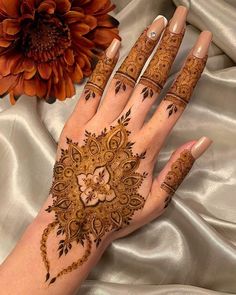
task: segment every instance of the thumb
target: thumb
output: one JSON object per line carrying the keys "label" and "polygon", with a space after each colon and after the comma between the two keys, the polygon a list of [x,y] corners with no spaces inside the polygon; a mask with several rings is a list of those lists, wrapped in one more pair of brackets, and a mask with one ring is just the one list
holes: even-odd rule
{"label": "thumb", "polygon": [[195,162],[208,148],[213,141],[206,137],[202,137],[197,141],[193,141],[186,143],[177,149],[171,156],[169,160],[163,169],[158,176],[153,182],[150,193],[143,209],[141,218],[145,220],[145,223],[152,220],[163,213],[165,209],[169,204],[175,192],[180,185],[183,181]]}

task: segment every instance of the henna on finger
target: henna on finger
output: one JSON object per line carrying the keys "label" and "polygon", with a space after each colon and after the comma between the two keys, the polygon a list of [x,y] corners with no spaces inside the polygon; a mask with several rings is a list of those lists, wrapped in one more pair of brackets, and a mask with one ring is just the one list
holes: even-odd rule
{"label": "henna on finger", "polygon": [[160,36],[167,22],[163,16],[159,16],[153,23],[149,28],[145,29],[138,39],[128,55],[116,73],[114,77],[117,80],[115,86],[115,94],[116,94],[122,91],[126,91],[127,85],[133,88],[148,58],[152,52],[158,42]]}
{"label": "henna on finger", "polygon": [[168,196],[166,200],[166,201],[169,205],[169,197],[173,195],[188,173],[192,167],[195,160],[193,156],[192,155],[190,150],[186,149],[181,153],[179,158],[171,165],[171,169],[170,170],[167,174],[162,184],[161,183],[161,188],[167,192]]}
{"label": "henna on finger", "polygon": [[211,32],[206,31],[201,33],[196,43],[191,52],[187,58],[184,65],[180,71],[164,99],[164,101],[170,102],[166,108],[169,117],[175,113],[180,109],[182,111],[186,107],[190,100],[192,94],[197,83],[200,78],[205,66],[207,59],[207,54],[208,50],[211,40],[212,36]]}
{"label": "henna on finger", "polygon": [[167,194],[164,203],[164,209],[170,204],[172,197],[191,169],[195,161],[208,149],[212,142],[211,138],[206,137],[202,137],[189,149],[185,149],[181,152],[179,156],[171,165],[170,169],[167,173],[163,181],[160,186]]}
{"label": "henna on finger", "polygon": [[95,98],[97,94],[98,96],[102,96],[103,92],[110,77],[113,71],[118,59],[118,57],[117,53],[120,46],[120,41],[116,39],[114,39],[109,47],[105,53],[103,53],[97,64],[86,85],[84,90],[85,100],[89,100],[91,98]]}
{"label": "henna on finger", "polygon": [[164,33],[162,40],[161,40],[157,50],[140,80],[140,84],[145,86],[141,93],[144,100],[149,97],[153,97],[154,93],[159,94],[163,87],[168,77],[169,72],[176,56],[182,41],[184,34],[185,25],[187,14],[187,10],[184,6],[179,6],[175,12],[169,24]]}
{"label": "henna on finger", "polygon": [[159,94],[163,87],[168,77],[169,72],[177,53],[184,35],[183,32],[178,34],[170,32],[169,27],[167,27],[164,34],[160,44],[157,50],[144,73],[140,79],[139,83],[145,86],[142,91],[143,99],[144,101],[148,97],[152,97],[155,92]]}
{"label": "henna on finger", "polygon": [[164,101],[172,102],[166,108],[169,118],[173,114],[177,112],[179,108],[184,109],[188,104],[194,89],[204,69],[207,59],[207,55],[203,58],[199,58],[191,54],[187,59],[182,69],[174,82],[165,97]]}

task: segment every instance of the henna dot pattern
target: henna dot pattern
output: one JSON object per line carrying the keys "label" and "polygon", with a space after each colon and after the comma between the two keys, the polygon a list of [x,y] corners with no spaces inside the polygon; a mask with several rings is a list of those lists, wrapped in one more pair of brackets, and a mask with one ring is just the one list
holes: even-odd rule
{"label": "henna dot pattern", "polygon": [[[90,254],[93,242],[98,247],[103,238],[106,233],[120,229],[129,224],[136,210],[143,208],[145,199],[137,192],[147,174],[137,172],[141,160],[145,158],[145,152],[140,154],[134,154],[132,151],[133,143],[129,141],[130,132],[126,128],[130,119],[130,110],[119,119],[117,125],[110,127],[110,130],[103,130],[99,136],[86,131],[84,145],[80,146],[72,141],[71,139],[67,139],[68,149],[62,150],[61,157],[56,163],[54,169],[54,178],[51,190],[53,200],[53,204],[47,208],[48,213],[54,212],[55,216],[55,220],[47,226],[42,235],[41,244],[41,254],[46,270],[46,280],[51,284],[55,282],[57,278],[74,270],[86,262]],[[47,252],[47,241],[50,234],[55,231],[60,238],[58,249],[58,256],[66,255],[78,243],[84,246],[84,254],[77,260],[51,278],[50,262]]]}

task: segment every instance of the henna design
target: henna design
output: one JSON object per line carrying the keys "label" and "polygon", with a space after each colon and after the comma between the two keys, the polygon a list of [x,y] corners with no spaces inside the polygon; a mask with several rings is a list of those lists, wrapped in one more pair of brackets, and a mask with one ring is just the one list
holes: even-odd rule
{"label": "henna design", "polygon": [[117,61],[117,57],[113,58],[108,58],[104,52],[102,56],[99,60],[85,87],[84,94],[85,92],[85,100],[89,100],[91,98],[95,98],[97,93],[100,97],[102,95],[106,85],[112,73]]}
{"label": "henna design", "polygon": [[[186,176],[192,167],[195,160],[190,151],[186,149],[182,152],[181,153],[179,158],[171,165],[171,169],[167,174],[165,178],[163,183],[161,184],[161,188],[167,192],[169,196],[172,196],[175,192]],[[170,200],[166,199],[166,203],[168,207]]]}
{"label": "henna design", "polygon": [[147,36],[147,28],[140,36],[131,50],[129,54],[124,61],[116,73],[114,77],[117,81],[115,87],[115,95],[122,90],[125,91],[128,85],[133,88],[137,80],[146,61],[153,50],[158,41],[152,39]]}
{"label": "henna design", "polygon": [[168,116],[169,118],[172,114],[177,112],[178,108],[185,108],[189,101],[193,91],[199,79],[204,68],[206,63],[207,57],[203,58],[199,58],[192,55],[187,58],[187,59],[182,69],[166,95],[163,101],[169,101],[172,103],[167,106]]}
{"label": "henna design", "polygon": [[84,145],[80,146],[70,139],[67,139],[68,148],[61,151],[61,157],[56,163],[54,169],[54,179],[50,192],[53,198],[53,204],[46,209],[47,212],[54,212],[55,216],[55,220],[47,226],[42,235],[40,250],[47,274],[46,275],[46,281],[50,279],[51,275],[50,264],[47,252],[47,241],[50,234],[56,232],[58,236],[62,236],[59,242],[58,253],[59,257],[68,253],[77,242],[86,247],[83,256],[69,266],[58,273],[50,280],[50,284],[54,283],[57,278],[76,269],[84,263],[88,258],[91,252],[92,242],[98,247],[105,234],[111,231],[118,230],[129,224],[135,211],[143,208],[145,199],[137,192],[147,174],[137,172],[141,160],[145,158],[145,152],[140,154],[133,154],[132,149],[134,143],[129,141],[130,132],[126,128],[130,120],[130,111],[129,111],[119,119],[117,125],[108,130],[104,129],[100,135],[96,135],[86,131]]}
{"label": "henna design", "polygon": [[[155,93],[160,93],[168,77],[168,74],[177,53],[181,43],[183,37],[183,33],[177,34],[173,33],[169,31],[169,27],[167,27],[164,33],[163,37],[157,50],[153,57],[144,73],[140,79],[140,83],[147,87],[145,88],[151,89]],[[143,100],[145,100],[148,96],[151,97],[150,95],[146,95],[142,91],[143,95]],[[149,89],[149,94],[151,93]]]}

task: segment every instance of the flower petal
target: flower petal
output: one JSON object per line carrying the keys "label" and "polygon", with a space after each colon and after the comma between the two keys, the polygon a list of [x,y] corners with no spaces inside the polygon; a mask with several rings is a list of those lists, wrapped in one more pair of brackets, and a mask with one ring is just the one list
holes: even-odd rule
{"label": "flower petal", "polygon": [[65,79],[66,91],[66,97],[69,98],[75,95],[75,88],[71,79],[68,75],[65,75]]}
{"label": "flower petal", "polygon": [[21,12],[21,14],[24,18],[25,15],[32,16],[34,15],[35,9],[35,0],[28,0],[26,1],[22,1],[20,8]]}
{"label": "flower petal", "polygon": [[31,79],[29,80],[24,80],[24,93],[30,96],[35,96],[36,94],[35,79]]}
{"label": "flower petal", "polygon": [[10,92],[10,89],[14,87],[17,82],[17,79],[18,77],[14,75],[9,75],[0,79],[0,96],[4,96],[9,90]]}
{"label": "flower petal", "polygon": [[0,5],[1,9],[7,13],[7,15],[13,18],[15,18],[19,17],[19,9],[20,1],[18,0],[0,0]]}
{"label": "flower petal", "polygon": [[[13,93],[15,98],[17,98],[21,96],[24,92],[23,79],[23,77],[22,76],[18,76],[18,77],[16,85],[15,84],[13,88],[12,86]],[[16,75],[15,77],[17,77]]]}
{"label": "flower petal", "polygon": [[55,1],[51,0],[44,0],[39,6],[37,10],[40,14],[42,12],[47,12],[49,14],[54,14],[56,8],[56,4]]}
{"label": "flower petal", "polygon": [[56,12],[58,12],[60,14],[64,14],[70,10],[71,8],[71,4],[69,0],[55,0],[56,2]]}
{"label": "flower petal", "polygon": [[65,22],[69,24],[74,23],[79,21],[83,21],[84,17],[84,14],[80,12],[74,11],[70,11],[68,12],[64,15],[64,19],[67,21]]}
{"label": "flower petal", "polygon": [[25,71],[24,74],[24,79],[28,80],[34,77],[37,71],[36,66],[33,70],[32,68],[32,71]]}
{"label": "flower petal", "polygon": [[4,47],[5,48],[9,47],[12,43],[13,42],[0,38],[0,47]]}
{"label": "flower petal", "polygon": [[107,48],[114,38],[120,39],[120,38],[118,34],[118,30],[115,28],[111,29],[101,28],[96,28],[94,34],[94,38],[91,40],[93,41],[100,46],[104,48]]}
{"label": "flower petal", "polygon": [[86,15],[84,18],[83,22],[89,26],[91,31],[92,30],[95,28],[96,28],[97,24],[97,18],[91,15]]}
{"label": "flower petal", "polygon": [[68,65],[73,65],[75,61],[74,57],[74,53],[72,49],[67,49],[64,54],[64,59]]}
{"label": "flower petal", "polygon": [[42,63],[38,65],[38,71],[41,77],[46,80],[49,79],[52,73],[52,67],[47,63]]}
{"label": "flower petal", "polygon": [[72,80],[74,81],[72,82],[79,83],[80,83],[83,77],[83,73],[79,64],[76,64],[74,70],[70,75]]}
{"label": "flower petal", "polygon": [[42,81],[41,79],[37,78],[35,80],[36,91],[36,95],[41,98],[44,98],[46,96],[47,90],[47,85],[46,81]]}
{"label": "flower petal", "polygon": [[87,34],[89,32],[90,32],[91,29],[87,24],[83,23],[74,23],[70,25],[70,29],[73,35],[74,34],[84,35]]}
{"label": "flower petal", "polygon": [[97,26],[107,27],[110,28],[114,27],[118,27],[119,23],[120,22],[113,17],[109,15],[105,14],[105,15],[98,16],[97,19]]}
{"label": "flower petal", "polygon": [[65,100],[66,98],[66,88],[65,81],[62,79],[58,84],[54,85],[54,93],[56,97],[60,100]]}
{"label": "flower petal", "polygon": [[10,74],[10,73],[14,74],[15,70],[15,67],[20,64],[21,64],[21,61],[23,58],[20,53],[13,52],[11,53],[10,53],[3,55],[0,56],[0,74],[4,76],[6,76]]}
{"label": "flower petal", "polygon": [[80,33],[74,31],[70,33],[72,33],[72,38],[74,43],[76,43],[76,45],[80,45],[85,47],[87,49],[92,48],[94,47],[94,43],[90,40],[84,37],[82,37]]}
{"label": "flower petal", "polygon": [[31,72],[35,69],[36,69],[36,67],[34,61],[26,57],[25,56],[22,66],[24,69],[24,71]]}
{"label": "flower petal", "polygon": [[83,7],[87,15],[88,14],[94,15],[100,13],[104,14],[107,13],[115,8],[115,5],[112,5],[110,0],[99,0],[97,1],[91,1],[86,5]]}
{"label": "flower petal", "polygon": [[12,19],[6,19],[2,22],[3,26],[3,30],[6,34],[13,35],[17,34],[20,30],[20,25],[18,20]]}

